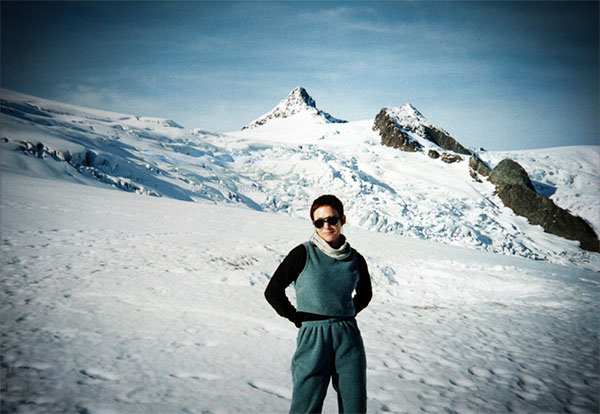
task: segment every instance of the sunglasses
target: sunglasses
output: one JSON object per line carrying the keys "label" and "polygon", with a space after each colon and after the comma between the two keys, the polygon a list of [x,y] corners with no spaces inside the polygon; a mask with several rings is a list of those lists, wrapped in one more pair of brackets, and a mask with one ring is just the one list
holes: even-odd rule
{"label": "sunglasses", "polygon": [[331,226],[335,226],[339,221],[341,217],[336,216],[332,216],[327,218],[315,220],[313,223],[316,228],[321,228],[323,227],[325,223],[329,223]]}

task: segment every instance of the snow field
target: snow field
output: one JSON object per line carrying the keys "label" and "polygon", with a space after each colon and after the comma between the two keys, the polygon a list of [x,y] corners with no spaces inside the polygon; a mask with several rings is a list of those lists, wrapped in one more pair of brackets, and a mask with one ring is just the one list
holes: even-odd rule
{"label": "snow field", "polygon": [[[308,238],[312,230],[308,220],[241,208],[152,197],[21,175],[3,169],[0,205],[2,232],[2,410],[22,412],[288,412],[291,394],[290,362],[295,347],[296,327],[278,316],[263,299],[263,289],[282,258],[295,246]],[[370,231],[349,225],[344,230],[351,244],[366,257],[373,281],[374,301],[358,317],[367,351],[369,412],[598,412],[599,273],[573,266],[563,266]],[[334,391],[329,389],[325,411],[337,412]]]}

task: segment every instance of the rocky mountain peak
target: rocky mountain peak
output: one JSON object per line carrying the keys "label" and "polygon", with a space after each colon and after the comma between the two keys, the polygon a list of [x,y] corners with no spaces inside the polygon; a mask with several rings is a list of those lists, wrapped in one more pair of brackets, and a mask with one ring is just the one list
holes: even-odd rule
{"label": "rocky mountain peak", "polygon": [[282,102],[286,102],[288,107],[300,106],[303,104],[312,108],[316,108],[316,103],[314,99],[309,95],[305,88],[301,87],[297,87],[291,91],[288,95]]}
{"label": "rocky mountain peak", "polygon": [[409,131],[414,132],[420,131],[425,126],[431,127],[432,125],[412,104],[407,103],[399,107],[389,107],[385,108],[387,115],[392,119],[393,119],[398,126]]}
{"label": "rocky mountain peak", "polygon": [[319,122],[332,123],[346,123],[347,121],[335,118],[328,113],[320,110],[316,106],[316,102],[308,93],[304,87],[296,87],[271,111],[243,127],[242,129],[247,129],[265,125],[269,120],[276,119],[290,118],[298,114],[307,113]]}
{"label": "rocky mountain peak", "polygon": [[423,147],[422,143],[417,139],[424,139],[433,143],[444,149],[467,155],[471,155],[471,152],[450,136],[447,132],[431,123],[409,102],[400,107],[383,107],[375,119],[373,130],[379,130],[383,144],[411,152],[420,151]]}

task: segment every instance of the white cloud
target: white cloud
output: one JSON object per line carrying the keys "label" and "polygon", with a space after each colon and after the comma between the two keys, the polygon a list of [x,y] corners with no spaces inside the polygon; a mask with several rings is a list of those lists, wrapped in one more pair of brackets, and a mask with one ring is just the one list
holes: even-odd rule
{"label": "white cloud", "polygon": [[358,7],[338,6],[338,7],[302,13],[298,16],[300,20],[312,24],[324,24],[329,25],[328,30],[332,30],[336,28],[341,30],[360,31],[377,33],[400,34],[406,33],[401,24],[393,25],[374,20],[378,15],[377,11],[372,8],[364,7]]}
{"label": "white cloud", "polygon": [[106,87],[100,87],[89,84],[60,84],[57,89],[57,100],[79,106],[129,114],[145,116],[159,116],[164,109],[152,99],[142,96],[133,96],[123,92]]}

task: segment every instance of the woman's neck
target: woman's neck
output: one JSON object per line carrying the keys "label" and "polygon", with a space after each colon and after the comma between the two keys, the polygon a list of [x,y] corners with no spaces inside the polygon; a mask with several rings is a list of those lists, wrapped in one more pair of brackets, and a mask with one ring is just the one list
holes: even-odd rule
{"label": "woman's neck", "polygon": [[345,240],[345,239],[343,235],[340,235],[337,239],[331,242],[328,242],[328,243],[332,248],[336,249],[340,248],[343,244]]}

